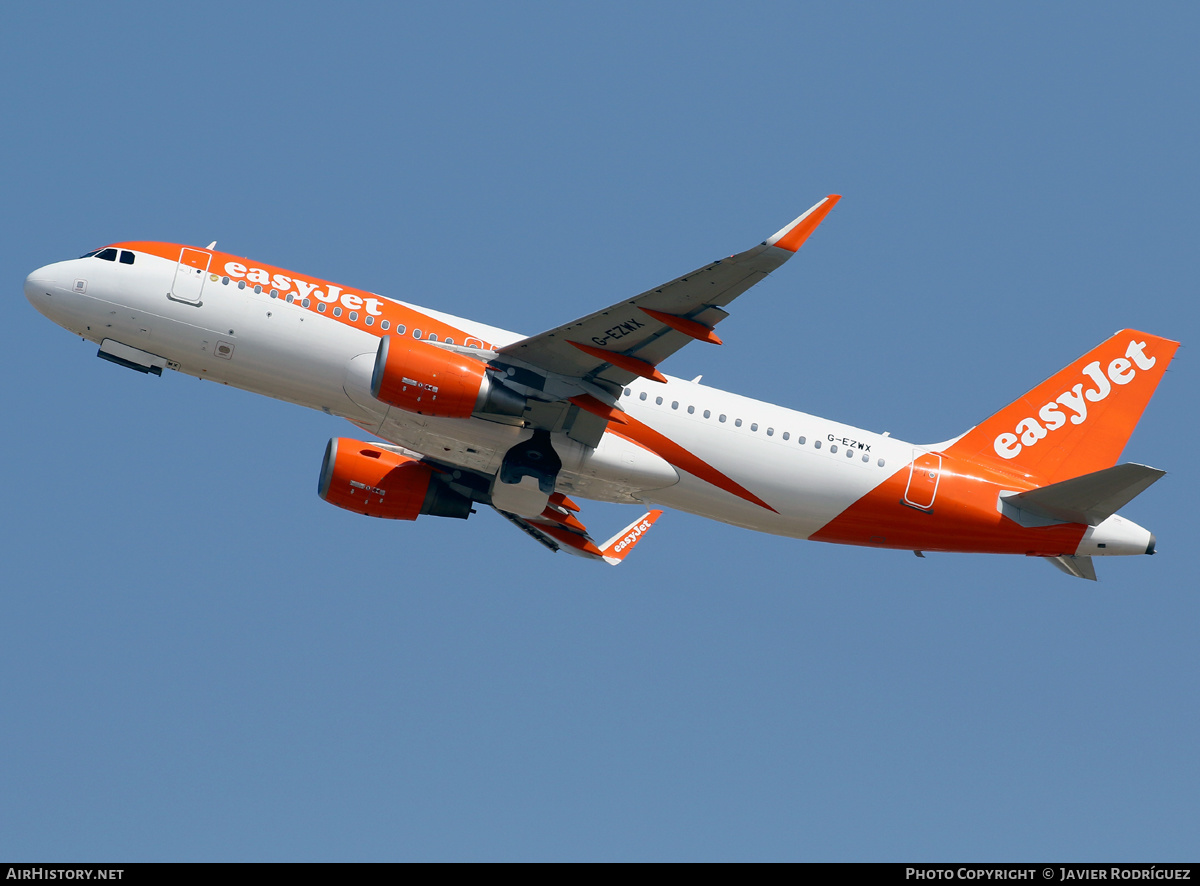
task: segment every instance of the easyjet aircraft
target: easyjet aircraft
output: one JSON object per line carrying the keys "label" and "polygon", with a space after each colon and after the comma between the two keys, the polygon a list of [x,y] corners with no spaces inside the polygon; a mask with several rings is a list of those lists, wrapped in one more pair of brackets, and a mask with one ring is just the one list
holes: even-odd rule
{"label": "easyjet aircraft", "polygon": [[1154,553],[1154,535],[1114,513],[1164,473],[1117,459],[1178,346],[1173,340],[1124,329],[961,436],[941,443],[914,444],[662,374],[659,366],[691,342],[721,344],[714,330],[736,298],[796,253],[840,198],[831,194],[763,243],[573,321],[529,337],[215,250],[157,242],[121,242],[32,272],[24,283],[28,300],[51,320],[99,346],[100,358],[157,376],[169,368],[339,415],[383,442],[331,439],[319,474],[319,495],[332,504],[366,515],[410,521],[423,514],[466,519],[477,504],[489,505],[546,547],[615,564],[622,560],[662,512],[653,509],[602,544],[594,541],[579,519],[576,498],[674,507],[749,529],[798,538],[916,551],[1015,553],[1045,558],[1072,575],[1094,579],[1093,556]]}

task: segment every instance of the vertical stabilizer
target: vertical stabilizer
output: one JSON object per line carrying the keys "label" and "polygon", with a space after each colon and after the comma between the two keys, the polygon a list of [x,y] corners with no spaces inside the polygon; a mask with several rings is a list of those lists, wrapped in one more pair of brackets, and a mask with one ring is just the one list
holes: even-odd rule
{"label": "vertical stabilizer", "polygon": [[1122,330],[965,434],[946,449],[947,454],[971,460],[989,459],[1049,484],[1114,466],[1178,347],[1178,342],[1134,330]]}

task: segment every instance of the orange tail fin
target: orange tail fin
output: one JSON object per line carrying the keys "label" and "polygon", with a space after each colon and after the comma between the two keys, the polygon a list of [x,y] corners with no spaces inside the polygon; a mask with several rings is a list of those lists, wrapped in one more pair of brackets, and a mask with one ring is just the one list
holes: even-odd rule
{"label": "orange tail fin", "polygon": [[971,430],[946,449],[947,454],[969,459],[988,459],[1036,478],[1043,483],[1051,483],[1114,466],[1178,347],[1177,342],[1134,330],[1122,330]]}

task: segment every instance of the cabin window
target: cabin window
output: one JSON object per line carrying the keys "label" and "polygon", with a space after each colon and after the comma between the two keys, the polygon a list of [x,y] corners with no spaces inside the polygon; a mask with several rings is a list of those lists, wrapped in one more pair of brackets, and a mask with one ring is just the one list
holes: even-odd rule
{"label": "cabin window", "polygon": [[228,285],[230,281],[230,277],[224,276],[221,281],[223,285]]}
{"label": "cabin window", "polygon": [[420,339],[422,335],[421,329],[414,329],[412,334],[415,339]]}
{"label": "cabin window", "polygon": [[838,450],[838,448],[836,444],[832,444],[830,448],[830,452],[835,454]]}
{"label": "cabin window", "polygon": [[647,399],[647,393],[645,392],[641,392],[639,396],[639,400],[646,401]]}
{"label": "cabin window", "polygon": [[677,410],[679,405],[678,401],[673,401],[671,405],[672,410]]}
{"label": "cabin window", "polygon": [[816,440],[815,442],[814,440],[814,448],[816,449],[820,449],[822,445],[822,444],[820,440]]}
{"label": "cabin window", "polygon": [[724,414],[720,414],[718,420],[722,423],[726,422],[726,415]]}
{"label": "cabin window", "polygon": [[790,433],[788,432],[783,432],[782,436],[783,440],[787,441],[790,437]]}
{"label": "cabin window", "polygon": [[453,338],[448,336],[445,340],[446,343],[450,345],[454,345],[455,343]]}
{"label": "cabin window", "polygon": [[625,388],[624,391],[624,396],[627,397],[631,396],[632,392],[630,388]]}
{"label": "cabin window", "polygon": [[348,316],[351,321],[357,321],[358,315],[356,311],[351,311]]}
{"label": "cabin window", "polygon": [[689,405],[687,409],[688,414],[694,414],[695,410],[695,406]]}
{"label": "cabin window", "polygon": [[286,296],[286,300],[289,304],[294,302],[294,295],[290,293]]}
{"label": "cabin window", "polygon": [[663,403],[663,399],[661,396],[657,396],[655,401],[657,406],[658,405],[662,405]]}
{"label": "cabin window", "polygon": [[255,284],[254,289],[255,294],[261,294],[263,290],[262,286],[259,284]]}
{"label": "cabin window", "polygon": [[334,306],[333,313],[334,317],[340,317],[342,313],[342,308],[339,306]]}
{"label": "cabin window", "polygon": [[[244,290],[246,287],[246,281],[241,279],[238,283],[239,290]],[[289,296],[289,301],[291,301],[291,296]]]}
{"label": "cabin window", "polygon": [[737,427],[741,427],[742,425],[742,419],[739,418],[735,420],[735,426]]}
{"label": "cabin window", "polygon": [[847,449],[846,454],[847,458],[853,458],[855,452],[851,449]]}
{"label": "cabin window", "polygon": [[321,302],[323,303],[318,304],[318,312],[324,313],[327,307],[325,303]]}
{"label": "cabin window", "polygon": [[886,465],[884,459],[880,458],[877,463],[878,467],[882,468]]}
{"label": "cabin window", "polygon": [[768,428],[766,432],[768,436],[773,436],[774,432],[774,428]]}
{"label": "cabin window", "polygon": [[862,461],[864,464],[869,462],[870,459],[869,455],[864,454],[862,457]]}
{"label": "cabin window", "polygon": [[437,342],[439,337],[435,334],[431,333],[428,337],[428,340],[432,342]]}
{"label": "cabin window", "polygon": [[278,297],[278,293],[276,289],[271,289],[269,292],[269,296],[273,299]]}
{"label": "cabin window", "polygon": [[386,320],[381,320],[381,329],[385,331],[389,329],[390,325],[390,321]]}
{"label": "cabin window", "polygon": [[703,418],[707,419],[711,417],[711,411],[706,409],[703,413]]}
{"label": "cabin window", "polygon": [[120,262],[129,265],[133,265],[135,260],[135,256],[133,252],[126,250],[122,250],[120,256]]}
{"label": "cabin window", "polygon": [[756,422],[751,424],[751,428],[750,428],[752,432],[756,432],[758,429],[758,425]]}
{"label": "cabin window", "polygon": [[374,318],[368,314],[365,318],[365,322],[367,326],[371,326],[374,322]]}
{"label": "cabin window", "polygon": [[403,335],[406,330],[405,324],[398,324],[396,328],[396,335]]}

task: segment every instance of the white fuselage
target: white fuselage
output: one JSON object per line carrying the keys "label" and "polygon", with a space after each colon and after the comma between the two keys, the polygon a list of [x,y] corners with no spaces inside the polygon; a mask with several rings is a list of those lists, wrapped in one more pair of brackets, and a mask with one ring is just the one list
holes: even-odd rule
{"label": "white fuselage", "polygon": [[[454,329],[497,348],[522,339],[521,335],[374,295],[359,321],[348,322],[357,312],[334,318],[335,306],[272,296],[268,287],[248,285],[213,267],[180,284],[184,263],[139,251],[133,264],[85,258],[49,264],[30,275],[24,288],[31,303],[54,322],[92,342],[113,341],[163,359],[171,369],[337,415],[389,442],[439,462],[494,476],[507,450],[533,433],[515,424],[484,419],[427,417],[387,405],[370,396],[371,371],[384,323],[373,318],[404,309],[413,319],[404,334],[418,334],[417,323]],[[665,384],[640,379],[624,388],[619,407],[689,457],[684,464],[610,429],[594,449],[558,434],[553,445],[564,463],[555,489],[569,495],[606,501],[654,503],[758,531],[808,539],[882,483],[913,468],[914,458],[928,449],[882,435],[669,376]],[[1092,553],[1118,553],[1128,546],[1145,548],[1149,534],[1139,528],[1135,534],[1122,529],[1122,544]],[[342,288],[325,283],[329,297]]]}
{"label": "white fuselage", "polygon": [[[384,405],[370,396],[369,383],[379,332],[354,327],[235,283],[205,282],[200,306],[166,297],[177,263],[141,252],[132,266],[86,258],[50,264],[31,275],[30,301],[51,320],[90,341],[115,340],[163,357],[178,371],[340,416],[384,439],[439,461],[494,475],[507,449],[531,433],[521,428],[485,420],[427,417]],[[619,402],[623,409],[764,499],[774,511],[731,494],[687,472],[677,471],[654,453],[609,433],[594,451],[564,436],[554,441],[564,465],[559,490],[579,497],[618,502],[651,502],[760,531],[805,538],[912,458],[912,445],[888,437],[670,376],[666,385],[640,379],[628,386]],[[461,318],[410,306],[501,347],[523,336]],[[222,342],[231,347],[229,357],[217,356]],[[84,291],[76,291],[77,280],[85,281]]]}

